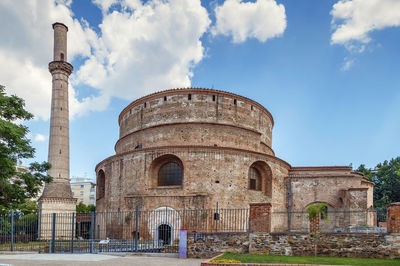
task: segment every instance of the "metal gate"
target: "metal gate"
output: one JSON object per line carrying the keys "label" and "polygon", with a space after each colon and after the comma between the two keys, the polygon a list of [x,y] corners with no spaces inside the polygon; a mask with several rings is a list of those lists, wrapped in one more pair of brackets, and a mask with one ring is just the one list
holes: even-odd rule
{"label": "metal gate", "polygon": [[135,210],[119,212],[73,213],[52,213],[24,216],[19,216],[14,212],[6,216],[0,216],[0,250],[15,251],[36,251],[44,253],[87,253],[110,252],[150,252],[177,253],[179,246],[179,230],[184,229],[190,232],[248,232],[248,209],[202,209],[178,210],[168,207],[161,207],[151,211],[142,211],[137,206]]}

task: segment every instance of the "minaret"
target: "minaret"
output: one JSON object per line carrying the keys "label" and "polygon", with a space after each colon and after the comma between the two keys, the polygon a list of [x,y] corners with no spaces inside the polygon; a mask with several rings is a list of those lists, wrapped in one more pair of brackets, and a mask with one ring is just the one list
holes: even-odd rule
{"label": "minaret", "polygon": [[76,199],[73,198],[70,186],[69,143],[69,116],[68,93],[68,78],[73,69],[72,65],[67,62],[67,34],[68,28],[64,24],[56,22],[52,25],[54,30],[54,56],[53,61],[49,63],[49,70],[52,76],[52,91],[51,110],[48,161],[51,165],[51,169],[47,172],[54,180],[50,183],[46,184],[42,195],[39,201],[39,205],[42,212],[70,212],[75,211]]}

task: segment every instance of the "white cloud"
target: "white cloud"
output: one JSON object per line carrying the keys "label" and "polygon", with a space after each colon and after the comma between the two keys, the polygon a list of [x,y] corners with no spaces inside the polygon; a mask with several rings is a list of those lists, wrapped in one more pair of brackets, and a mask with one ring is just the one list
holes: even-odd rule
{"label": "white cloud", "polygon": [[[92,0],[103,10],[103,19],[100,25],[101,32],[98,36],[89,26],[87,22],[74,19],[70,6],[71,0],[43,0],[19,1],[5,0],[0,2],[0,28],[3,36],[8,36],[0,39],[0,62],[8,62],[0,65],[0,83],[6,86],[7,91],[18,95],[26,100],[27,107],[35,116],[45,120],[49,118],[51,95],[51,76],[47,69],[48,62],[52,59],[53,32],[50,25],[57,21],[68,25],[68,59],[70,63],[78,54],[85,60],[81,68],[76,67],[70,78],[70,116],[105,109],[113,96],[131,100],[154,90],[191,85],[192,68],[204,57],[204,50],[200,38],[208,29],[210,22],[206,9],[201,6],[200,0],[171,0],[167,1],[151,0],[144,3],[139,0],[112,0],[104,1]],[[92,95],[78,101],[79,91],[73,90],[86,83],[95,89]]]}
{"label": "white cloud", "polygon": [[35,136],[34,140],[37,142],[42,142],[46,140],[46,136],[41,134],[37,133]]}
{"label": "white cloud", "polygon": [[282,35],[286,28],[287,23],[286,19],[285,8],[283,4],[277,4],[275,0],[258,0],[255,2],[244,2],[241,0],[226,0],[223,5],[215,7],[216,23],[212,30],[213,35],[223,34],[227,36],[231,35],[233,39],[233,42],[238,43],[246,41],[247,38],[255,38],[262,42],[264,42],[269,39]]}
{"label": "white cloud", "polygon": [[389,27],[400,26],[400,0],[341,0],[334,4],[331,11],[332,19],[332,24],[334,28],[334,31],[331,37],[332,44],[341,44],[345,45],[347,49],[353,52],[360,53],[365,50],[365,45],[371,41],[371,37],[369,35],[372,31],[379,30]]}
{"label": "white cloud", "polygon": [[341,68],[342,71],[346,71],[350,69],[354,63],[356,61],[352,58],[350,57],[345,57],[344,60],[344,62]]}
{"label": "white cloud", "polygon": [[160,89],[185,86],[190,86],[193,66],[197,64],[204,56],[204,50],[200,38],[207,30],[210,23],[206,9],[202,7],[199,0],[191,0],[149,1],[144,4],[140,1],[128,0],[120,2],[121,7],[116,10],[103,9],[104,15],[101,27],[101,36],[98,40],[93,54],[77,72],[77,80],[85,83],[100,90],[101,97],[108,97],[113,96],[128,99],[132,99]]}

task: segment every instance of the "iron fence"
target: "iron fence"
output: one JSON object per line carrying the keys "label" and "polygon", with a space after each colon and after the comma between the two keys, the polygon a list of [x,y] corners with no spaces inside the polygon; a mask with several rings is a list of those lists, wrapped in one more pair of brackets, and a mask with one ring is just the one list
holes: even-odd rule
{"label": "iron fence", "polygon": [[38,230],[39,219],[37,214],[33,214],[23,215],[17,212],[11,211],[10,214],[4,215],[0,215],[0,251],[38,251],[40,244]]}
{"label": "iron fence", "polygon": [[[31,251],[55,253],[64,252],[83,253],[110,252],[178,252],[179,230],[184,229],[190,232],[204,233],[209,232],[249,232],[249,219],[250,213],[249,209],[191,209],[177,210],[167,207],[162,207],[152,211],[140,210],[137,206],[135,210],[116,212],[74,213],[45,213],[22,215],[13,211],[7,215],[0,215],[0,251]],[[332,209],[328,211],[327,217],[321,217],[320,222],[321,232],[373,232],[383,233],[385,228],[376,228],[377,222],[382,221],[386,218],[386,209],[360,211]],[[309,232],[310,224],[307,213],[303,211],[274,211],[264,218],[268,220],[272,232]]]}
{"label": "iron fence", "polygon": [[14,211],[9,215],[0,216],[0,251],[33,251],[54,253],[65,252],[86,252],[174,252],[178,252],[179,230],[184,229],[190,232],[248,232],[249,209],[191,209],[177,210],[167,207],[163,207],[151,211],[137,210],[114,212],[79,213],[44,213],[22,216],[18,216]]}

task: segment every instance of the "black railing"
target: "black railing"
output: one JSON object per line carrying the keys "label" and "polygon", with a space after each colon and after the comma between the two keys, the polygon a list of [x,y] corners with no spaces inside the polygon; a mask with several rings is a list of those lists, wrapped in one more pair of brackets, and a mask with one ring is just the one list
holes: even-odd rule
{"label": "black railing", "polygon": [[[163,207],[150,211],[140,210],[137,206],[133,211],[111,212],[81,213],[45,213],[22,215],[15,211],[5,215],[0,215],[0,251],[33,251],[50,253],[67,252],[77,253],[82,252],[88,253],[105,252],[178,252],[179,230],[183,229],[189,232],[203,233],[212,232],[249,232],[249,209],[191,209],[177,210],[167,207]],[[384,221],[386,214],[386,209],[361,211],[335,210],[328,209],[327,219],[321,217],[320,226],[322,232],[385,232],[383,228],[376,228],[377,222]],[[291,211],[273,211],[266,219],[270,220],[270,227],[273,232],[308,232],[310,226],[307,212]]]}

